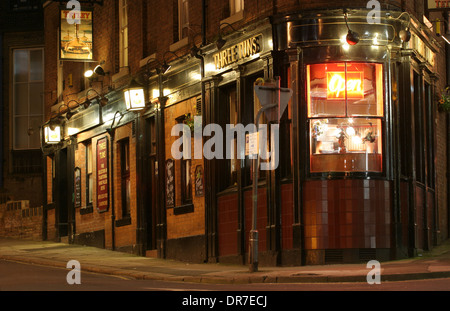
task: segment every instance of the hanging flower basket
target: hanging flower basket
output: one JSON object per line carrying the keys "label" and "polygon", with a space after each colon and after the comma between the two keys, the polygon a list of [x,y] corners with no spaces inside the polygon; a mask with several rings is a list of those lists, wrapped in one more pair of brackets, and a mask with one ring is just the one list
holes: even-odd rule
{"label": "hanging flower basket", "polygon": [[446,87],[444,91],[442,92],[441,97],[438,103],[438,110],[441,112],[450,112],[450,96],[449,91],[450,93],[450,87]]}

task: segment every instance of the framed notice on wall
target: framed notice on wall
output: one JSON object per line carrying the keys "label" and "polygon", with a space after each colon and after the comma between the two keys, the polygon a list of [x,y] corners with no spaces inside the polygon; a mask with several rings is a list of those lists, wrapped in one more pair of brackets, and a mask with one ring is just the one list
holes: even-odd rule
{"label": "framed notice on wall", "polygon": [[93,59],[93,11],[88,9],[82,9],[78,11],[61,8],[60,13],[60,60],[77,60],[84,61]]}
{"label": "framed notice on wall", "polygon": [[109,202],[109,182],[108,151],[108,141],[107,137],[103,137],[97,141],[97,158],[97,208],[99,212],[104,212],[108,210]]}
{"label": "framed notice on wall", "polygon": [[77,167],[74,171],[74,204],[75,208],[81,207],[81,169]]}
{"label": "framed notice on wall", "polygon": [[166,207],[174,207],[175,203],[175,175],[174,160],[170,159],[169,158],[166,162]]}

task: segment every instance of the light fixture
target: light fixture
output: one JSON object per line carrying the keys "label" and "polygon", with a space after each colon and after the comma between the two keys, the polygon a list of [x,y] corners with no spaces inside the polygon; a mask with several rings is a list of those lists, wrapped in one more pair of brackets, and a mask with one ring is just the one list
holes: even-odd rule
{"label": "light fixture", "polygon": [[[410,29],[411,18],[409,13],[405,11],[406,12],[402,12],[397,18],[394,19],[396,20],[401,19],[399,18],[405,14],[409,15],[408,16],[408,24],[406,28],[399,31],[399,37],[402,41],[403,42],[409,42],[411,38],[411,33],[409,27]],[[392,18],[391,16],[388,17]]]}
{"label": "light fixture", "polygon": [[68,120],[70,120],[76,113],[71,110],[70,106],[69,106],[71,102],[73,102],[77,103],[77,106],[80,106],[80,103],[78,101],[74,100],[70,100],[67,104],[64,104],[59,107],[59,113],[61,109],[61,107],[65,106],[67,107],[66,118]]}
{"label": "light fixture", "polygon": [[104,76],[110,73],[105,71],[102,66],[105,62],[106,61],[103,61],[93,69],[91,69],[87,70],[84,74],[85,77],[89,79],[93,79],[95,76]]}
{"label": "light fixture", "polygon": [[200,59],[202,58],[202,55],[199,53],[201,52],[200,48],[197,47],[195,43],[195,39],[197,36],[201,36],[201,34],[199,33],[195,33],[192,39],[193,45],[191,49],[190,50],[190,55],[193,57]]}
{"label": "light fixture", "polygon": [[[100,95],[95,89],[92,88],[88,90],[86,94],[86,100],[83,105],[86,110],[92,104],[92,100],[96,99],[99,104],[103,107],[104,106],[108,103],[108,99],[104,96]],[[88,96],[91,91],[93,91],[98,95],[92,99],[89,99],[89,96]]]}
{"label": "light fixture", "polygon": [[171,68],[171,65],[167,64],[167,62],[165,58],[168,53],[170,53],[174,55],[178,58],[179,56],[174,52],[170,51],[166,51],[163,56],[163,65],[161,67],[161,72],[163,75],[168,72]]}
{"label": "light fixture", "polygon": [[346,10],[344,10],[344,15],[345,21],[348,31],[346,38],[346,42],[350,45],[356,45],[360,40],[359,34],[357,32],[353,31],[349,28],[347,17],[348,17],[347,14]]}
{"label": "light fixture", "polygon": [[141,110],[145,108],[145,98],[144,89],[142,85],[137,82],[133,77],[127,87],[123,90],[124,94],[125,102],[127,111],[136,111]]}
{"label": "light fixture", "polygon": [[46,123],[43,126],[44,138],[44,142],[47,144],[53,145],[58,144],[61,142],[62,132],[62,122],[59,116],[51,119]]}
{"label": "light fixture", "polygon": [[219,26],[219,37],[216,42],[216,46],[218,50],[222,49],[222,47],[226,44],[226,40],[222,37],[221,27],[222,25],[226,25],[230,26],[233,30],[233,31],[237,31],[236,30],[231,24],[227,23],[221,23]]}

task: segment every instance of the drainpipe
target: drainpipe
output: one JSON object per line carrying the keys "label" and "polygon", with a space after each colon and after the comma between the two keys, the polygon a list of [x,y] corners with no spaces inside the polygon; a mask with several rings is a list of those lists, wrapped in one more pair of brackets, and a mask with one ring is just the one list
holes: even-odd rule
{"label": "drainpipe", "polygon": [[[203,81],[205,74],[205,63],[204,56],[199,53],[200,64],[201,84],[201,101],[202,121],[202,128],[206,122],[205,107],[206,103],[205,102],[205,85]],[[205,244],[205,260],[208,261],[208,244],[209,246],[208,239],[208,229],[206,229],[207,223],[209,222],[208,217],[209,219],[208,205],[210,205],[206,195],[204,196],[205,202]],[[206,46],[206,13],[207,11],[206,0],[202,0],[202,23],[201,27],[202,37],[202,46]],[[208,176],[206,169],[204,166],[204,177]]]}
{"label": "drainpipe", "polygon": [[[1,136],[0,134],[0,189],[3,188],[3,135],[3,131]],[[0,128],[3,129],[3,102],[4,98],[3,97],[3,87],[0,87]],[[3,68],[3,36],[4,35],[0,34],[0,68]],[[0,74],[0,86],[3,86],[3,74]]]}
{"label": "drainpipe", "polygon": [[[111,157],[110,155],[111,163],[111,214],[111,229],[112,249],[114,252],[115,248],[115,201],[114,176],[114,146],[115,130],[111,129],[109,132],[111,139],[111,147],[110,145],[111,153]],[[114,118],[115,120],[115,115]]]}

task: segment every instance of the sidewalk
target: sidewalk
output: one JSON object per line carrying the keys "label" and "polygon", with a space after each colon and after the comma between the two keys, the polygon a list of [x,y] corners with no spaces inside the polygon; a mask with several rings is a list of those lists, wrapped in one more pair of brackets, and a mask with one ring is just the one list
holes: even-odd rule
{"label": "sidewalk", "polygon": [[[80,262],[82,272],[92,272],[141,279],[172,281],[230,284],[235,283],[298,283],[337,282],[366,282],[367,275],[371,269],[366,268],[366,264],[353,264],[289,267],[259,267],[260,272],[250,273],[247,265],[243,266],[219,264],[190,264],[176,261],[142,257],[93,247],[43,241],[34,241],[0,238],[0,259],[55,267],[66,268],[67,261],[76,260]],[[381,281],[394,281],[439,278],[450,278],[450,240],[419,257],[402,260],[385,262],[381,262]]]}

